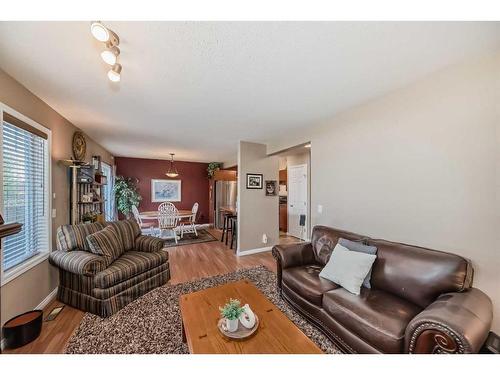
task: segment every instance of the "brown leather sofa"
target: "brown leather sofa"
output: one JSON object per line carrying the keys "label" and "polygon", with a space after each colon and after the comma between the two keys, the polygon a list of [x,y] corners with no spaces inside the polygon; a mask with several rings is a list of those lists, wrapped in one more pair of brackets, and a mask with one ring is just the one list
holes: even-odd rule
{"label": "brown leather sofa", "polygon": [[[281,245],[273,247],[273,255],[277,261],[278,291],[286,301],[338,345],[342,351],[351,353],[477,353],[487,337],[492,321],[492,303],[488,296],[479,290],[472,287],[473,270],[469,261],[457,255],[415,246],[375,239],[349,232],[317,225],[313,230],[311,242],[288,245]],[[378,247],[377,258],[372,268],[371,289],[362,288],[360,295],[354,295],[334,283],[319,277],[319,273],[327,262],[340,237]]]}

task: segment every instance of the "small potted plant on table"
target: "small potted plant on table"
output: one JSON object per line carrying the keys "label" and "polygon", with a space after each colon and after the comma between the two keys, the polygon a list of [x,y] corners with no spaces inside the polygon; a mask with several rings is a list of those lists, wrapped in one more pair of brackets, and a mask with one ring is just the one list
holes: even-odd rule
{"label": "small potted plant on table", "polygon": [[219,307],[220,312],[222,317],[225,318],[225,324],[227,331],[232,332],[237,331],[238,327],[239,318],[244,313],[244,309],[241,305],[240,301],[236,299],[230,299],[228,303],[226,303],[223,307]]}

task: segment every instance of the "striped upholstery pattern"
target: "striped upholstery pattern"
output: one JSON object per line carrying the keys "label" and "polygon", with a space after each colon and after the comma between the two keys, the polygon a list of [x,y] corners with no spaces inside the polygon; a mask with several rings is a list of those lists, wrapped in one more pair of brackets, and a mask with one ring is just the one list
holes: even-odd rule
{"label": "striped upholstery pattern", "polygon": [[163,246],[163,241],[154,237],[140,235],[140,229],[136,222],[132,220],[107,223],[106,227],[99,223],[60,227],[57,231],[57,246],[58,250],[51,253],[49,258],[51,263],[59,268],[59,278],[58,299],[62,302],[79,309],[104,317],[110,316],[137,298],[153,289],[166,283],[170,277],[170,273],[168,261],[168,252],[161,250]]}
{"label": "striped upholstery pattern", "polygon": [[135,244],[135,240],[141,233],[140,227],[135,220],[125,220],[123,221],[119,221],[109,222],[108,225],[114,228],[122,241],[125,251],[133,250]]}
{"label": "striped upholstery pattern", "polygon": [[87,244],[86,239],[87,236],[103,229],[104,225],[98,222],[94,223],[73,225],[63,225],[57,229],[56,240],[57,249],[64,251],[81,250],[90,251]]}
{"label": "striped upholstery pattern", "polygon": [[102,299],[107,299],[112,297],[118,294],[127,289],[132,287],[136,284],[150,279],[156,275],[163,272],[168,271],[168,263],[164,263],[157,267],[146,272],[144,272],[134,277],[104,289],[98,288],[97,287],[93,289],[92,295],[97,298]]}
{"label": "striped upholstery pattern", "polygon": [[95,287],[105,289],[129,279],[149,270],[157,267],[168,261],[168,253],[163,251],[150,253],[146,252],[129,251],[125,253],[104,270],[96,274],[94,278],[95,283]]}
{"label": "striped upholstery pattern", "polygon": [[134,248],[136,251],[145,252],[153,252],[160,251],[164,246],[164,242],[162,239],[151,236],[141,235],[135,239],[135,244]]}
{"label": "striped upholstery pattern", "polygon": [[111,264],[114,261],[122,255],[124,251],[124,247],[119,235],[113,227],[109,226],[102,230],[92,234],[88,235],[86,239],[88,246],[91,252],[98,255],[102,255],[105,259],[107,265]]}
{"label": "striped upholstery pattern", "polygon": [[[131,302],[153,289],[165,284],[170,279],[170,274],[168,268],[145,280],[138,282],[134,279],[131,287],[120,292],[107,299],[98,298],[88,294],[79,292],[64,286],[61,279],[61,284],[58,290],[58,300],[66,304],[97,315],[104,318],[112,315]],[[64,270],[62,273],[66,273]]]}
{"label": "striped upholstery pattern", "polygon": [[71,273],[79,275],[93,275],[105,269],[106,265],[104,258],[100,256],[84,251],[66,251],[58,250],[50,253],[49,260],[51,264]]}

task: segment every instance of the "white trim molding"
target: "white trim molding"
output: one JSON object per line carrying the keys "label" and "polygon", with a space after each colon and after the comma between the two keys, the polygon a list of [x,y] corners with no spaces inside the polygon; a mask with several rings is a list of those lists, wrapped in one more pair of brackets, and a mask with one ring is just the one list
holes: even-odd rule
{"label": "white trim molding", "polygon": [[272,250],[272,246],[268,246],[270,247],[266,247],[253,249],[243,251],[239,251],[237,252],[237,256],[243,256],[250,255],[258,253],[270,251]]}
{"label": "white trim molding", "polygon": [[58,287],[56,287],[53,291],[48,294],[35,308],[35,310],[42,310],[51,302],[56,298],[58,290]]}
{"label": "white trim molding", "polygon": [[50,253],[46,252],[42,252],[28,259],[16,266],[11,269],[12,270],[3,271],[3,276],[1,282],[1,286],[3,286],[31,269],[41,263],[48,259]]}

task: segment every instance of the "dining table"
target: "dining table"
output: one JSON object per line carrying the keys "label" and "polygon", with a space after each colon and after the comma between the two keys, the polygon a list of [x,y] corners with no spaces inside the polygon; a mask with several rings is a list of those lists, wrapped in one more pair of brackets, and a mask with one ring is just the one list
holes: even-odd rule
{"label": "dining table", "polygon": [[[158,212],[157,210],[155,211],[144,211],[139,213],[140,218],[143,220],[157,220],[158,218]],[[189,210],[178,210],[178,215],[176,216],[180,219],[187,218],[191,216],[193,211]]]}

